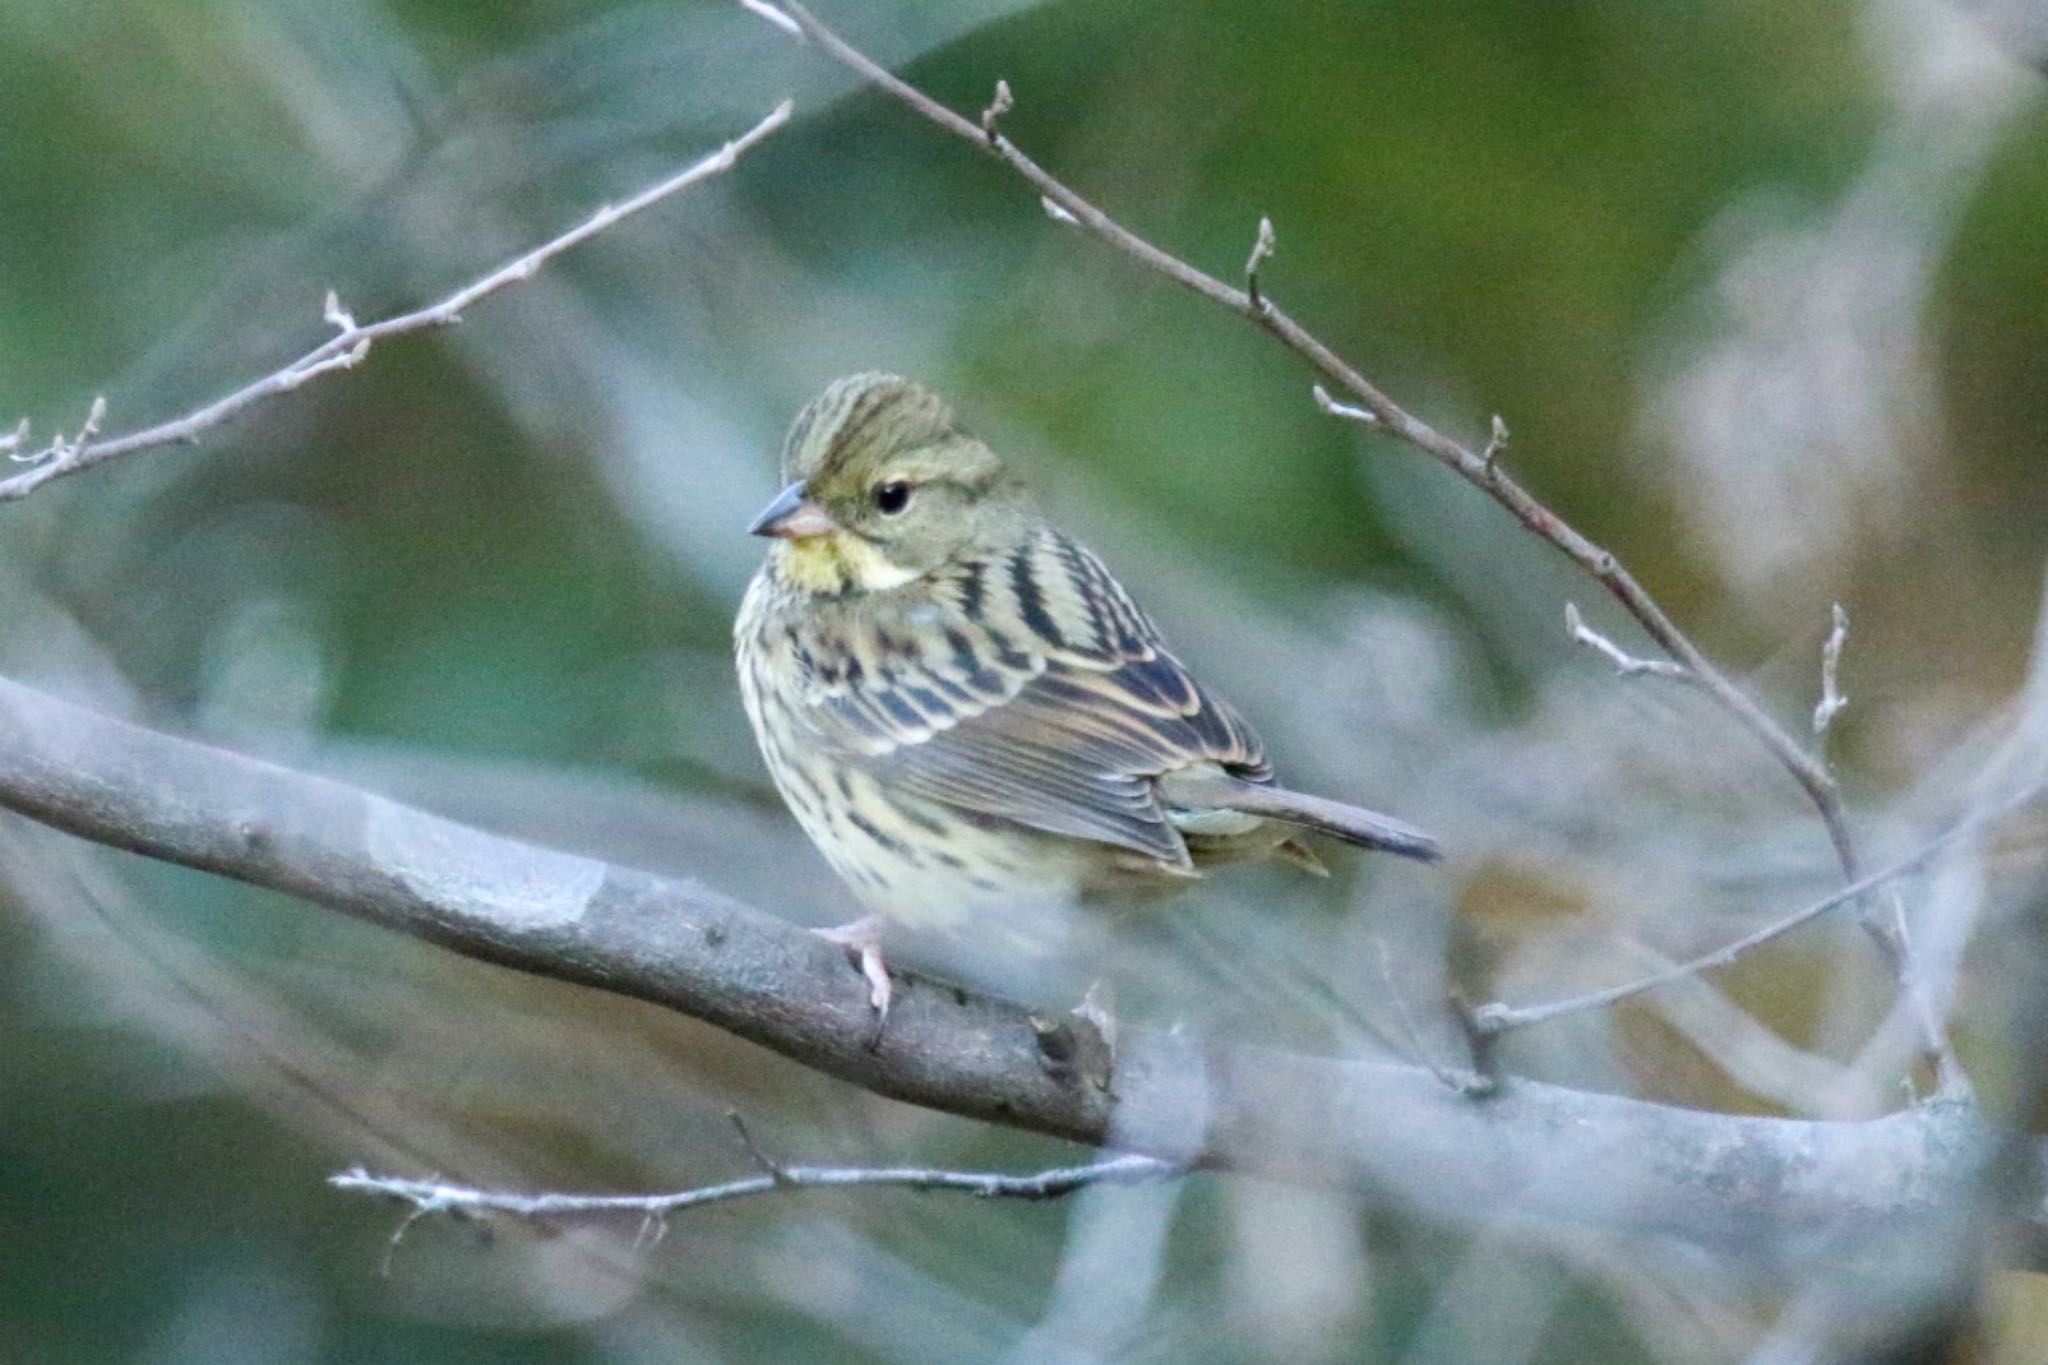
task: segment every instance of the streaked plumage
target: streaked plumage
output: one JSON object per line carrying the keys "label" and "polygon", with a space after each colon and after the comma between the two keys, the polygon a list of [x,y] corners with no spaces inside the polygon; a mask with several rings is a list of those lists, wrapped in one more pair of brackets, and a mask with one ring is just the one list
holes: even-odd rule
{"label": "streaked plumage", "polygon": [[1309,830],[1422,858],[1435,856],[1427,836],[1358,809],[1277,789],[1259,741],[1236,711],[1201,687],[1095,555],[1043,522],[1025,489],[931,392],[897,377],[868,374],[837,381],[796,418],[783,454],[787,488],[753,529],[777,539],[741,606],[735,636],[744,702],[776,784],[811,838],[873,911],[910,922],[960,926],[1027,901],[1087,899],[1101,892],[1183,884],[1210,863],[1276,855],[1317,866],[1295,836]]}

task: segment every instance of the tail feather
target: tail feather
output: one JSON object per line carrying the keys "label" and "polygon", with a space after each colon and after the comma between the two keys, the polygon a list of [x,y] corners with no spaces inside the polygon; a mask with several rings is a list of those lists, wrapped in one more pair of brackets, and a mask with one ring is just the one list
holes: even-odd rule
{"label": "tail feather", "polygon": [[1158,787],[1163,798],[1175,807],[1226,809],[1283,822],[1359,846],[1386,851],[1423,861],[1435,861],[1442,856],[1440,846],[1430,835],[1391,818],[1334,800],[1234,778],[1215,770],[1186,769],[1161,777]]}

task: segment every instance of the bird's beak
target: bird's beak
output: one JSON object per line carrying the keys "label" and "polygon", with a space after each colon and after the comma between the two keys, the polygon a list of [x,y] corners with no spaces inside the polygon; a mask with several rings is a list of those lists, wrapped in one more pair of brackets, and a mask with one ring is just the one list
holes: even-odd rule
{"label": "bird's beak", "polygon": [[758,536],[797,540],[830,534],[841,529],[837,522],[817,503],[808,499],[805,486],[801,481],[784,488],[748,527],[750,533]]}

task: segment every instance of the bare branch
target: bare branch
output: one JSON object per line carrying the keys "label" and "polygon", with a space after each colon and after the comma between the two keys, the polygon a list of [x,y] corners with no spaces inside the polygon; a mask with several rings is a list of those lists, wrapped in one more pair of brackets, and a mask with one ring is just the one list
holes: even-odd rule
{"label": "bare branch", "polygon": [[1867,1252],[1873,1236],[1907,1235],[1970,1204],[1969,1191],[1998,1142],[1974,1106],[1945,1099],[1870,1122],[1818,1122],[1708,1113],[1519,1080],[1483,1101],[1452,1093],[1420,1067],[1309,1056],[1225,1039],[1202,1041],[1127,1028],[1110,1075],[1107,1048],[1075,1048],[1066,1066],[1049,1065],[1031,1010],[900,971],[888,1031],[872,1049],[867,988],[839,951],[801,928],[687,880],[674,880],[485,833],[334,781],[132,726],[0,679],[0,806],[81,837],[281,891],[483,960],[648,1001],[721,1027],[821,1072],[908,1103],[1192,1166],[1340,1187],[1458,1227],[1508,1214],[1729,1248],[1770,1266],[1834,1252]]}
{"label": "bare branch", "polygon": [[679,191],[731,169],[740,156],[788,122],[792,106],[786,100],[751,129],[713,153],[618,204],[603,207],[576,226],[424,308],[361,326],[329,290],[322,317],[337,329],[334,336],[287,365],[177,419],[117,437],[97,441],[98,417],[104,413],[104,399],[94,403],[94,416],[73,441],[59,441],[24,461],[34,466],[0,482],[0,502],[22,499],[44,484],[121,455],[177,443],[187,443],[259,402],[290,392],[314,379],[359,364],[377,340],[459,323],[464,309],[511,285],[529,278],[551,259]]}
{"label": "bare branch", "polygon": [[1821,661],[1821,697],[1813,715],[1813,729],[1818,741],[1824,743],[1835,718],[1848,704],[1848,699],[1839,691],[1838,674],[1841,657],[1849,632],[1849,618],[1839,602],[1832,607],[1832,628],[1823,645]]}
{"label": "bare branch", "polygon": [[1629,654],[1607,637],[1586,625],[1575,603],[1566,602],[1565,616],[1568,635],[1575,641],[1588,647],[1612,663],[1622,676],[1649,674],[1678,681],[1690,682],[1695,680],[1694,675],[1682,665],[1668,661],[1644,659]]}
{"label": "bare branch", "polygon": [[963,1193],[986,1199],[1053,1200],[1095,1185],[1140,1183],[1179,1177],[1184,1169],[1150,1156],[1123,1154],[1076,1166],[1050,1168],[1027,1174],[964,1171],[942,1168],[773,1165],[760,1174],[721,1183],[656,1194],[583,1195],[554,1192],[529,1193],[485,1189],[437,1180],[378,1175],[358,1167],[329,1177],[328,1183],[338,1189],[401,1201],[411,1207],[389,1243],[393,1249],[418,1220],[433,1215],[484,1217],[495,1215],[531,1221],[601,1220],[633,1215],[641,1220],[640,1242],[661,1241],[669,1218],[685,1210],[793,1189],[882,1187]]}
{"label": "bare branch", "polygon": [[2047,779],[1970,815],[1911,855],[1709,953],[1614,987],[1542,1005],[1516,1008],[1495,1002],[1473,1011],[1473,1020],[1482,1032],[1497,1034],[1612,1004],[1734,962],[1740,956],[1900,878],[1923,869],[1954,845],[1985,833],[1998,822],[2048,795]]}
{"label": "bare branch", "polygon": [[743,1117],[737,1109],[729,1110],[727,1116],[743,1146],[765,1175],[781,1183],[786,1181],[784,1167],[769,1155],[755,1140]]}

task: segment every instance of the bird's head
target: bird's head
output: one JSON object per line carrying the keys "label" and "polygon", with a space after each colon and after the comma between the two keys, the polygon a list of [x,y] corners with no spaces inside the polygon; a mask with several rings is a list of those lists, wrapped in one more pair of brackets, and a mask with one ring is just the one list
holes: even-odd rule
{"label": "bird's head", "polygon": [[929,390],[897,376],[867,372],[835,381],[799,413],[784,444],[783,473],[787,485],[750,526],[752,533],[776,539],[772,554],[783,579],[804,591],[820,595],[888,591],[909,584],[950,563],[980,558],[1012,541],[1035,516],[1028,493],[989,448],[960,428],[949,405]]}

